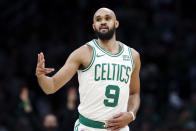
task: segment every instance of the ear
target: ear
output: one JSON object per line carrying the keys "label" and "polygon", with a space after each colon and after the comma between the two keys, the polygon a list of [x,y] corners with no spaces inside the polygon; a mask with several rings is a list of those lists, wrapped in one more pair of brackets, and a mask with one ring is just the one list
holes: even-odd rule
{"label": "ear", "polygon": [[94,23],[92,24],[93,30],[95,30],[95,26]]}
{"label": "ear", "polygon": [[115,27],[118,28],[119,26],[119,21],[117,19],[115,22]]}

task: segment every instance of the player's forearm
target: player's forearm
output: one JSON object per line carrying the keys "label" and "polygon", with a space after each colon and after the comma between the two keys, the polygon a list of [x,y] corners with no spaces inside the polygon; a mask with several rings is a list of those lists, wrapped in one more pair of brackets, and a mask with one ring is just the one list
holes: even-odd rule
{"label": "player's forearm", "polygon": [[136,115],[140,105],[140,95],[137,93],[133,94],[131,94],[129,98],[128,107],[128,111],[132,111],[136,117]]}
{"label": "player's forearm", "polygon": [[51,94],[55,92],[54,82],[52,77],[50,77],[43,75],[45,76],[38,77],[37,80],[38,78],[38,82],[42,90],[47,94]]}

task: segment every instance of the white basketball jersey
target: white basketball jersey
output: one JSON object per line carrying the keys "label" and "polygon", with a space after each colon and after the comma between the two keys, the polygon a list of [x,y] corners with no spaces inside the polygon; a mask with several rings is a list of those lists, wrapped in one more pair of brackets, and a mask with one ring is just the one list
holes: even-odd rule
{"label": "white basketball jersey", "polygon": [[109,119],[116,114],[127,111],[128,102],[129,96],[130,79],[133,69],[133,59],[131,53],[131,49],[124,44],[119,42],[121,47],[121,51],[116,54],[112,54],[100,47],[95,39],[87,43],[93,48],[93,54],[91,62],[87,68],[83,70],[78,70],[79,89],[80,97],[80,104],[78,108],[80,114],[92,120],[104,122]]}

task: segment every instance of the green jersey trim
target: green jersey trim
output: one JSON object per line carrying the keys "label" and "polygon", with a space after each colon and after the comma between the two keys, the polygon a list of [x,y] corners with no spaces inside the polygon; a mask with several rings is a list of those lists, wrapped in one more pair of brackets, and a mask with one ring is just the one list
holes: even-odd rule
{"label": "green jersey trim", "polygon": [[100,47],[96,40],[94,39],[93,41],[98,48],[103,52],[108,55],[112,57],[117,57],[121,55],[123,53],[124,49],[123,44],[122,47],[121,51],[116,54],[112,54],[111,52],[105,50],[104,48]]}
{"label": "green jersey trim", "polygon": [[84,69],[80,71],[84,72],[87,71],[93,64],[95,60],[96,51],[94,47],[89,44],[86,44],[91,47],[92,47],[93,51],[93,55],[92,55],[90,64]]}
{"label": "green jersey trim", "polygon": [[78,128],[80,124],[80,122],[78,122],[78,124],[74,127],[74,131],[78,131]]}
{"label": "green jersey trim", "polygon": [[95,121],[87,118],[83,116],[80,114],[79,115],[79,122],[84,125],[88,127],[96,128],[101,129],[106,129],[105,124],[105,123],[99,121]]}
{"label": "green jersey trim", "polygon": [[134,69],[134,64],[133,57],[132,53],[131,48],[128,47],[128,50],[130,55],[131,61],[132,69]]}

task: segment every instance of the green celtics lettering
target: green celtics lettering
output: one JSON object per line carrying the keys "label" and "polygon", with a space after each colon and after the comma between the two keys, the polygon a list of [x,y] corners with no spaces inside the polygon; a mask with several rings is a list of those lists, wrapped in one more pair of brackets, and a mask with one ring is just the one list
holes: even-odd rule
{"label": "green celtics lettering", "polygon": [[[126,83],[129,81],[131,68],[129,66],[117,64],[111,63],[104,63],[100,64],[96,64],[95,66],[95,70],[94,73],[95,71],[94,80],[96,81],[105,80],[118,81]],[[100,73],[97,72],[102,72]]]}

